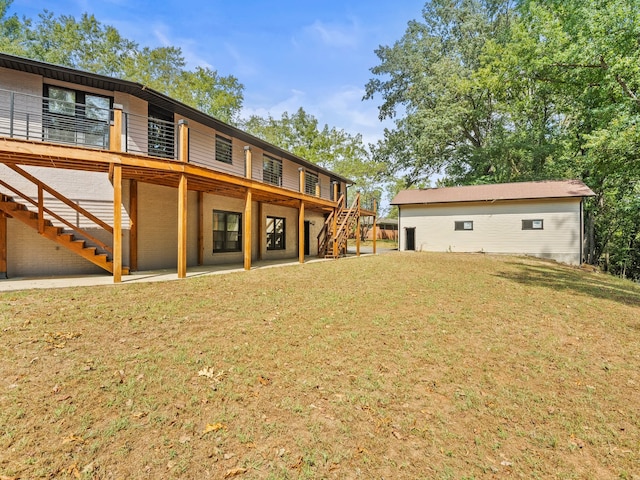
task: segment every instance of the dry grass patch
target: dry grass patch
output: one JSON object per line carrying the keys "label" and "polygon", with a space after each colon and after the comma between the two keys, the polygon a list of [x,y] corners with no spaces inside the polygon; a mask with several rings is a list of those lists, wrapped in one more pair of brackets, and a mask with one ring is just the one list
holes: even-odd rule
{"label": "dry grass patch", "polygon": [[11,478],[229,478],[289,479],[306,478],[414,478],[443,479],[524,478],[637,479],[640,471],[640,415],[638,411],[640,380],[640,288],[632,283],[537,260],[476,255],[395,253],[386,255],[191,279],[177,282],[0,294],[0,476]]}

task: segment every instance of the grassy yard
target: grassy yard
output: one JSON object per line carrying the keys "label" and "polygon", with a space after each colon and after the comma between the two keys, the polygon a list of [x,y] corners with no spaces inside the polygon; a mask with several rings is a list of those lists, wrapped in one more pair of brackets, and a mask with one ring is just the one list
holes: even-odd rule
{"label": "grassy yard", "polygon": [[476,255],[393,252],[389,254],[161,283],[0,293],[0,479],[95,478],[383,479],[486,479],[491,478],[640,479],[640,287],[629,282],[537,260]]}

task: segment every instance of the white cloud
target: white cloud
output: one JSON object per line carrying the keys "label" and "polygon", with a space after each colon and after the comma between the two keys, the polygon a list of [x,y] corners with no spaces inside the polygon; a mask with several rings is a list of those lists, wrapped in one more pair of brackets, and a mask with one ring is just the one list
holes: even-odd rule
{"label": "white cloud", "polygon": [[341,48],[353,48],[357,47],[360,41],[361,34],[359,26],[354,19],[350,25],[329,24],[316,20],[314,23],[304,28],[304,32],[314,38],[319,39],[321,43],[328,47]]}

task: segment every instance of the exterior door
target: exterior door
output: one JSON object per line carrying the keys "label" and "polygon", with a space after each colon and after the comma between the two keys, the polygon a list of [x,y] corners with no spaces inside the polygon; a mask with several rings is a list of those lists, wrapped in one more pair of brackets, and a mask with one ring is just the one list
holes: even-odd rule
{"label": "exterior door", "polygon": [[405,250],[410,251],[414,251],[415,249],[415,227],[411,227],[413,228],[406,228],[405,231],[405,236],[406,234],[405,241]]}

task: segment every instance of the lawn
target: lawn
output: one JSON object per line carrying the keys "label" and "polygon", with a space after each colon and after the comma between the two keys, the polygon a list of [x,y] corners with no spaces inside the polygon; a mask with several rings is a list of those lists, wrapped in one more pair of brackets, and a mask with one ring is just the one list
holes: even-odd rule
{"label": "lawn", "polygon": [[639,479],[640,466],[640,286],[607,276],[539,260],[478,255],[395,252],[387,254],[159,283],[0,293],[0,479],[66,478],[109,479],[165,478],[312,479],[486,479],[490,478]]}

